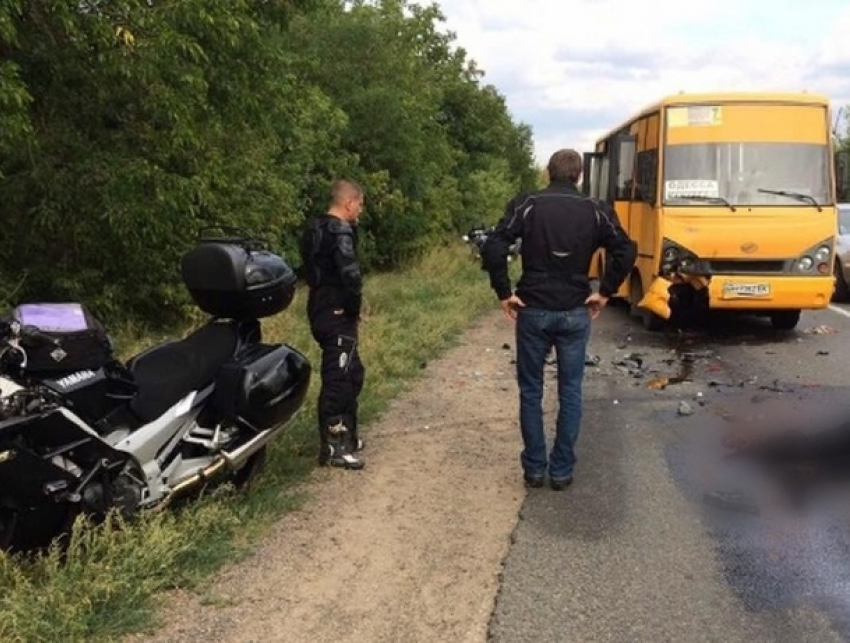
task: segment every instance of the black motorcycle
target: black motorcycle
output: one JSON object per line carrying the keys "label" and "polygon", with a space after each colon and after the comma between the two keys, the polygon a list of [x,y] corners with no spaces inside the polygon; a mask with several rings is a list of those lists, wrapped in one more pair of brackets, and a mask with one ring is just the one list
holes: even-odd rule
{"label": "black motorcycle", "polygon": [[[486,227],[481,224],[470,229],[466,234],[462,235],[463,241],[469,245],[474,257],[480,258],[483,247],[490,235],[495,229],[495,227]],[[522,243],[522,239],[517,239],[517,241],[510,245],[507,260],[510,262],[521,254]]]}
{"label": "black motorcycle", "polygon": [[106,329],[79,303],[27,303],[19,306],[0,323],[0,548],[25,549],[44,546],[68,530],[80,512],[99,520],[113,508],[129,516],[144,508],[162,505],[211,483],[229,480],[242,485],[255,476],[262,466],[268,443],[283,431],[304,402],[311,378],[311,365],[303,354],[289,345],[263,343],[259,319],[285,311],[294,299],[296,276],[286,260],[268,250],[267,243],[247,235],[205,237],[182,258],[182,278],[196,304],[211,318],[188,336],[151,347],[123,364],[115,356]]}

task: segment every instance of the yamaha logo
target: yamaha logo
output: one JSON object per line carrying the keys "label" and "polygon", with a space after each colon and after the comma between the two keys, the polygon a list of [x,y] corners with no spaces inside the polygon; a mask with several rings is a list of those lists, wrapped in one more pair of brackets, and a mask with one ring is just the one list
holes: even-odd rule
{"label": "yamaha logo", "polygon": [[88,380],[95,378],[96,374],[90,370],[82,370],[56,380],[57,385],[64,389],[68,389]]}

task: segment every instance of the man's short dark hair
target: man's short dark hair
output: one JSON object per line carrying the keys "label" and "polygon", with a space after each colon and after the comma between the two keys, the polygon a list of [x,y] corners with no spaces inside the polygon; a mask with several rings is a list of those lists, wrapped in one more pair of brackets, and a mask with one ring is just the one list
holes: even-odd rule
{"label": "man's short dark hair", "polygon": [[570,181],[577,182],[581,174],[583,164],[581,155],[573,149],[562,149],[555,152],[550,158],[547,168],[550,181]]}
{"label": "man's short dark hair", "polygon": [[342,204],[345,199],[351,197],[363,197],[363,188],[354,180],[344,178],[335,180],[331,186],[331,202],[335,204]]}

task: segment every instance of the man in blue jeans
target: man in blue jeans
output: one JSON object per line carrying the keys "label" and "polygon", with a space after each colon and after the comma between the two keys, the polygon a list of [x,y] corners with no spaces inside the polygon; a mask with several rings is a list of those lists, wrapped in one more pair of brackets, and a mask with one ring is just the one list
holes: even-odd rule
{"label": "man in blue jeans", "polygon": [[[482,249],[483,263],[506,316],[516,322],[517,374],[520,391],[520,422],[524,448],[520,457],[526,484],[531,487],[542,487],[548,469],[550,487],[560,491],[571,483],[576,460],[574,449],[579,433],[582,411],[582,381],[591,320],[595,319],[632,270],[636,259],[636,245],[622,228],[614,211],[606,203],[580,195],[576,185],[582,173],[582,158],[575,150],[564,149],[553,154],[548,163],[549,185],[543,190],[518,194],[509,202],[504,215]],[[554,446],[547,459],[542,407],[545,357],[553,345],[557,356],[559,406]],[[508,247],[521,238],[522,274],[515,293],[511,289],[507,261]],[[592,291],[588,274],[592,255],[600,246],[606,249],[606,269],[597,293]]]}

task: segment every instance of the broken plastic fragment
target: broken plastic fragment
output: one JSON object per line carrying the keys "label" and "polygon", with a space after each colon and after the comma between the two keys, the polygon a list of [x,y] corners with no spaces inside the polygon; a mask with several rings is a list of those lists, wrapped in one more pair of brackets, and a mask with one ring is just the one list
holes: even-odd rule
{"label": "broken plastic fragment", "polygon": [[809,334],[824,335],[831,334],[835,334],[839,331],[829,326],[825,325],[818,325],[805,329],[804,333]]}
{"label": "broken plastic fragment", "polygon": [[658,277],[652,283],[648,291],[636,306],[649,310],[665,320],[670,319],[671,311],[669,304],[670,297],[669,288],[673,283],[662,277]]}
{"label": "broken plastic fragment", "polygon": [[669,378],[665,377],[658,377],[654,378],[649,382],[648,387],[654,390],[664,390],[669,383]]}
{"label": "broken plastic fragment", "polygon": [[683,416],[688,416],[693,415],[694,411],[691,405],[684,401],[681,401],[678,406],[677,411],[678,415]]}
{"label": "broken plastic fragment", "polygon": [[783,383],[778,380],[773,380],[772,384],[766,385],[762,385],[758,388],[761,390],[779,393],[790,393],[794,392],[794,388],[789,385]]}
{"label": "broken plastic fragment", "polygon": [[594,356],[587,354],[585,358],[585,362],[584,362],[586,366],[596,366],[600,363],[601,359],[599,356]]}
{"label": "broken plastic fragment", "polygon": [[719,508],[755,515],[759,515],[759,507],[752,499],[737,491],[713,491],[707,492],[703,495],[703,500],[705,504]]}

